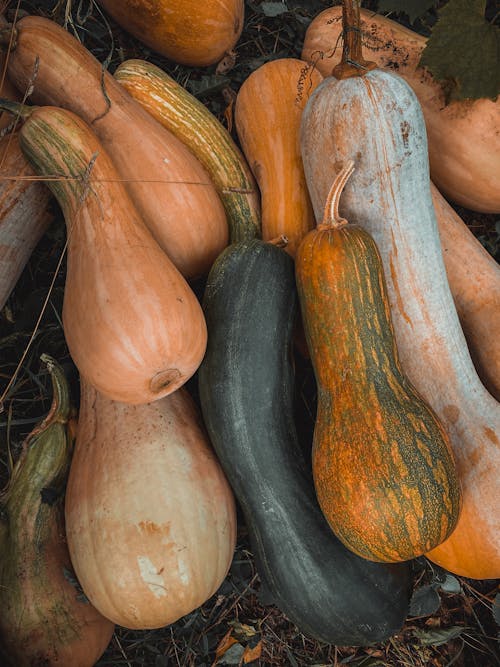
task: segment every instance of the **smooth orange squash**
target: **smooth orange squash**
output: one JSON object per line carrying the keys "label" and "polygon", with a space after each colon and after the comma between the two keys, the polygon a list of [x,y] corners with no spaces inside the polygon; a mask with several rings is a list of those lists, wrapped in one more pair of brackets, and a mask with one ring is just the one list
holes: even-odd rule
{"label": "smooth orange squash", "polygon": [[122,180],[141,216],[153,235],[185,277],[194,277],[207,272],[215,258],[228,243],[228,231],[223,206],[204,168],[181,142],[140,107],[78,40],[53,21],[41,17],[25,16],[16,25],[16,46],[9,55],[8,72],[14,84],[23,92],[27,89],[37,70],[30,99],[36,103],[63,107],[73,111],[90,124],[115,164],[118,178]]}
{"label": "smooth orange squash", "polygon": [[273,60],[261,66],[246,79],[239,90],[235,105],[235,124],[242,148],[258,183],[261,193],[262,217],[262,240],[271,240],[283,235],[289,240],[285,250],[293,256],[301,239],[314,225],[314,215],[306,185],[300,153],[299,132],[302,111],[310,95],[322,79],[321,74],[297,59],[290,58]]}
{"label": "smooth orange squash", "polygon": [[[382,256],[397,344],[403,371],[438,416],[450,438],[463,489],[463,507],[456,527],[451,536],[429,556],[446,569],[461,575],[480,579],[500,577],[500,517],[497,509],[500,492],[500,406],[481,384],[472,362],[449,288],[431,194],[425,124],[421,108],[414,92],[404,79],[389,71],[376,68],[362,76],[344,78],[327,77],[312,95],[303,113],[301,143],[304,168],[313,204],[318,216],[322,213],[330,187],[342,164],[354,160],[357,168],[342,194],[341,214],[363,226],[374,238]],[[360,34],[352,29],[349,34],[353,37]]]}
{"label": "smooth orange squash", "polygon": [[41,355],[52,377],[53,399],[50,411],[27,438],[6,487],[0,495],[0,652],[12,667],[92,667],[104,651],[110,640],[114,629],[113,623],[99,613],[83,596],[73,573],[65,537],[64,522],[64,495],[73,449],[73,439],[69,427],[71,409],[67,382],[59,365],[47,355]]}
{"label": "smooth orange squash", "polygon": [[[446,106],[444,86],[435,80],[428,71],[417,66],[426,43],[426,38],[389,19],[362,9],[360,27],[363,34],[363,44],[367,58],[383,68],[390,69],[403,77],[415,92],[422,107],[428,136],[428,147],[432,179],[441,192],[448,198],[470,209],[489,213],[500,212],[500,98],[494,101],[488,99],[455,101]],[[342,12],[340,7],[331,7],[320,13],[309,25],[306,33],[301,57],[307,61],[312,61],[324,76],[330,75],[337,59],[335,48],[340,42]]]}
{"label": "smooth orange squash", "polygon": [[500,337],[493,332],[500,332],[500,266],[481,244],[433,184],[431,182],[431,193],[438,226],[442,250],[448,281],[463,331],[465,335],[471,356],[480,377],[487,388],[496,399],[500,401]]}
{"label": "smooth orange squash", "polygon": [[184,388],[152,404],[131,406],[109,400],[84,381],[75,450],[67,487],[65,516],[68,544],[73,564],[83,590],[94,606],[110,619],[128,628],[156,628],[172,623],[206,601],[217,589],[227,574],[235,546],[236,524],[235,506],[232,492],[209,443],[193,401]]}
{"label": "smooth orange squash", "polygon": [[207,66],[217,62],[234,47],[242,32],[244,16],[244,0],[211,0],[207,2],[200,0],[98,0],[104,9],[126,30],[158,53],[178,63],[191,66]]}
{"label": "smooth orange squash", "polygon": [[[54,217],[49,205],[51,193],[43,184],[31,179],[35,176],[33,170],[20,150],[17,133],[0,138],[0,310],[4,306],[35,247]],[[12,114],[4,114],[8,116],[12,121]]]}
{"label": "smooth orange squash", "polygon": [[25,155],[39,176],[48,178],[47,182],[63,211],[68,231],[67,270],[63,308],[64,334],[72,357],[80,372],[99,390],[114,399],[132,403],[145,403],[170,393],[185,382],[197,369],[203,357],[206,344],[206,326],[200,304],[185,280],[147,230],[125,190],[108,155],[88,125],[73,113],[54,107],[25,107],[11,103],[26,118],[20,132],[20,145]]}

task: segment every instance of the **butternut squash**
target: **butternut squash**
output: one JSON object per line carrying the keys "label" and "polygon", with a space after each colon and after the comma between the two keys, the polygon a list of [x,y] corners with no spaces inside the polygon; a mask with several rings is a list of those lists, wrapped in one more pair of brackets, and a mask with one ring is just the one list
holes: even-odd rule
{"label": "butternut squash", "polygon": [[[493,101],[489,99],[454,101],[447,105],[443,85],[434,79],[428,71],[417,66],[427,39],[396,22],[362,8],[360,25],[365,52],[370,60],[375,61],[379,67],[390,70],[403,77],[412,88],[421,104],[427,131],[431,176],[438,189],[449,199],[470,209],[487,213],[500,212],[500,99]],[[336,61],[335,50],[342,33],[342,7],[335,6],[322,11],[309,25],[306,32],[301,58],[313,63],[324,76],[329,76]]]}
{"label": "butternut squash", "polygon": [[320,506],[333,531],[346,546],[365,559],[386,562],[408,560],[423,554],[446,539],[455,527],[460,509],[460,489],[448,438],[436,415],[422,399],[402,371],[395,342],[381,258],[372,237],[362,228],[339,217],[338,208],[341,191],[354,168],[351,161],[339,173],[329,193],[322,222],[301,241],[296,256],[296,277],[304,327],[318,386],[318,407],[314,432],[312,463],[315,487]]}
{"label": "butternut squash", "polygon": [[[42,183],[32,180],[35,174],[20,149],[17,134],[11,134],[0,138],[0,310],[4,306],[37,244],[45,232],[53,218],[53,214],[50,208],[51,193]],[[4,114],[8,116],[12,120],[12,114]]]}
{"label": "butternut squash", "polygon": [[260,205],[258,188],[244,157],[227,130],[205,106],[165,72],[154,64],[141,60],[129,60],[122,63],[114,73],[114,77],[127,91],[138,102],[159,122],[183,142],[204,166],[213,182],[226,211],[230,240],[232,242],[260,236]]}
{"label": "butternut squash", "polygon": [[185,390],[181,389],[167,397],[146,405],[132,406],[107,399],[84,380],[75,450],[67,487],[65,516],[68,545],[74,567],[85,594],[104,615],[125,627],[139,629],[162,627],[175,621],[206,601],[221,584],[229,569],[235,545],[236,525],[235,505],[231,490],[213,453],[193,402]]}
{"label": "butternut squash", "polygon": [[113,623],[104,617],[84,598],[75,580],[65,539],[64,520],[64,494],[73,448],[73,439],[68,428],[71,412],[68,386],[62,370],[55,360],[47,355],[41,355],[51,375],[53,391],[52,405],[49,412],[26,439],[20,456],[16,462],[7,485],[0,495],[0,639],[3,656],[14,667],[32,667],[39,664],[48,667],[92,667],[107,647],[114,629]]}
{"label": "butternut squash", "polygon": [[[37,174],[48,179],[47,183],[61,206],[66,221],[68,234],[67,271],[62,315],[65,336],[70,353],[78,369],[98,390],[116,400],[133,403],[145,403],[168,394],[180,386],[196,371],[204,355],[206,343],[206,326],[200,304],[185,280],[149,233],[127,194],[108,155],[88,125],[72,112],[54,107],[28,107],[11,103],[9,107],[26,117],[19,135],[21,148]],[[0,105],[4,108],[10,104],[4,101]]]}
{"label": "butternut squash", "polygon": [[288,239],[285,250],[293,256],[301,239],[314,225],[314,215],[306,185],[300,153],[299,132],[302,111],[310,95],[322,78],[315,70],[297,59],[289,58],[269,61],[254,71],[242,84],[235,103],[235,123],[241,145],[260,188],[262,201],[262,240],[271,240],[283,235]]}
{"label": "butternut squash", "polygon": [[229,51],[233,49],[242,32],[244,16],[244,0],[212,0],[208,3],[197,0],[98,0],[104,9],[126,30],[156,52],[180,64],[192,66],[206,66],[216,63]]}
{"label": "butternut squash", "polygon": [[91,125],[115,164],[118,173],[141,216],[155,238],[184,276],[191,278],[207,272],[215,258],[228,243],[228,232],[224,210],[206,171],[183,144],[140,107],[78,40],[53,21],[39,16],[25,16],[16,23],[16,48],[9,54],[8,73],[13,83],[21,90],[27,90],[38,62],[31,100],[37,104],[58,106],[71,110]]}
{"label": "butternut squash", "polygon": [[450,571],[468,577],[481,579],[500,577],[500,517],[497,509],[500,492],[500,406],[481,384],[470,357],[448,284],[431,196],[425,123],[416,95],[403,78],[389,71],[377,68],[362,76],[344,78],[327,77],[312,95],[303,115],[301,141],[305,173],[317,217],[322,213],[330,187],[342,165],[351,160],[355,161],[356,170],[344,191],[340,213],[346,218],[363,226],[373,237],[380,251],[387,281],[389,300],[402,368],[414,386],[436,413],[450,437],[463,490],[463,507],[455,530],[445,542],[430,553],[429,557]]}

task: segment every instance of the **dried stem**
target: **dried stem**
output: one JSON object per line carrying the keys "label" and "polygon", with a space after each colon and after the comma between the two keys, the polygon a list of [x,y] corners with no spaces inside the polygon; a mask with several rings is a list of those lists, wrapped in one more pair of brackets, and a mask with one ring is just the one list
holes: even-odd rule
{"label": "dried stem", "polygon": [[328,194],[325,206],[323,220],[318,226],[318,229],[335,229],[345,226],[349,222],[339,214],[339,205],[340,197],[349,178],[354,170],[354,162],[349,160],[337,175]]}
{"label": "dried stem", "polygon": [[342,22],[343,50],[342,59],[340,63],[333,68],[332,75],[338,79],[342,79],[357,76],[361,76],[378,66],[375,62],[364,60],[362,52],[362,35],[360,27],[360,5],[359,0],[343,0],[342,7]]}

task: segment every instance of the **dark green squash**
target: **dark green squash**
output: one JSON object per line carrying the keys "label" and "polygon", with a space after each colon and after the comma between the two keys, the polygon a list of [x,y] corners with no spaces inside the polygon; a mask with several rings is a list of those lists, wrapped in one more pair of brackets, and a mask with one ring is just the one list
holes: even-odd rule
{"label": "dark green squash", "polygon": [[276,604],[303,632],[325,642],[343,645],[365,645],[388,638],[401,627],[407,610],[410,588],[408,565],[378,564],[363,560],[346,549],[331,531],[319,508],[314,492],[312,477],[298,441],[293,415],[294,376],[290,360],[291,339],[297,307],[293,260],[282,249],[258,240],[233,244],[218,257],[209,275],[204,298],[204,308],[209,334],[207,353],[199,371],[200,398],[204,417],[213,445],[243,510],[260,578]]}

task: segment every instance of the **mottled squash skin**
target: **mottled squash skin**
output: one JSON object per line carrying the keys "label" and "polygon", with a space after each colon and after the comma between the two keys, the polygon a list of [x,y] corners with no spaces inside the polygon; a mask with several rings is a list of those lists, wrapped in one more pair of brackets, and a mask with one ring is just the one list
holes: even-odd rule
{"label": "mottled squash skin", "polygon": [[451,534],[459,515],[461,496],[453,458],[447,435],[437,418],[402,372],[396,347],[381,259],[375,243],[368,232],[343,220],[323,223],[307,235],[299,247],[296,258],[296,274],[305,332],[318,385],[318,406],[313,445],[313,470],[315,486],[321,508],[334,532],[355,553],[370,560],[391,562],[415,558],[436,546]]}
{"label": "mottled squash skin", "polygon": [[367,561],[350,552],[333,534],[320,510],[314,491],[310,468],[306,462],[299,444],[294,419],[294,382],[290,348],[297,303],[293,261],[283,250],[258,240],[231,245],[218,259],[209,275],[203,302],[209,332],[207,352],[199,372],[200,397],[204,418],[214,447],[243,511],[262,585],[276,605],[305,633],[325,642],[342,645],[365,645],[386,639],[400,628],[406,613],[410,588],[409,569],[405,563],[383,564]]}

